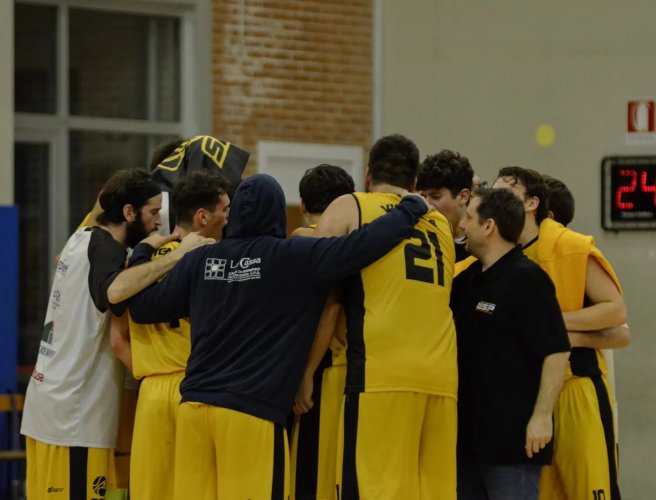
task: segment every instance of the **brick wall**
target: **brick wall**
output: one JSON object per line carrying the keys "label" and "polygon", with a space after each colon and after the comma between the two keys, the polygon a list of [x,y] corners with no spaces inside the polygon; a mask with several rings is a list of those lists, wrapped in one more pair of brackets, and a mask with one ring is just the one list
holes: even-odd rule
{"label": "brick wall", "polygon": [[271,140],[356,145],[368,148],[372,141],[372,76],[373,8],[370,0],[293,0],[281,1],[215,0],[213,24],[214,135],[242,146],[252,153],[247,173],[253,173],[257,167],[256,147],[258,140]]}

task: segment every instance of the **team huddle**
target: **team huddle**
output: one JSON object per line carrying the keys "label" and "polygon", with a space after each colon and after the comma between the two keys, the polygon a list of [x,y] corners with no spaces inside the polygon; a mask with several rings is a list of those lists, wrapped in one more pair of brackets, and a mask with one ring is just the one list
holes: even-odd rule
{"label": "team huddle", "polygon": [[355,192],[353,180],[340,166],[320,165],[307,171],[298,184],[305,225],[287,238],[287,210],[283,190],[274,178],[259,173],[237,184],[215,167],[191,169],[163,194],[170,213],[171,235],[155,234],[162,221],[162,187],[152,179],[186,157],[195,161],[205,153],[198,138],[183,141],[156,162],[153,170],[118,171],[101,189],[98,214],[72,234],[58,259],[38,360],[28,388],[21,431],[26,436],[28,499],[103,498],[116,481],[116,452],[125,370],[140,381],[132,434],[129,489],[131,499],[487,499],[619,499],[613,385],[608,369],[609,350],[629,344],[626,310],[617,276],[591,237],[565,228],[574,216],[574,201],[563,182],[520,167],[502,168],[491,188],[480,184],[467,158],[446,149],[421,161],[416,144],[397,133],[377,140],[369,152],[365,192]]}

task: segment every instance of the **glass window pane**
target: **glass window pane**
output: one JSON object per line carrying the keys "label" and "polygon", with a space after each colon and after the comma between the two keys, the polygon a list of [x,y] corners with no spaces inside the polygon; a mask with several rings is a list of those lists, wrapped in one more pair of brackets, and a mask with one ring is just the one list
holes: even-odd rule
{"label": "glass window pane", "polygon": [[71,9],[69,38],[70,50],[70,113],[74,115],[119,118],[163,120],[177,120],[179,116],[179,106],[180,54],[179,19],[171,17],[158,17],[78,9]]}
{"label": "glass window pane", "polygon": [[57,12],[56,7],[24,4],[15,4],[15,111],[22,112],[56,113],[56,22]]}
{"label": "glass window pane", "polygon": [[178,20],[170,18],[152,18],[151,23],[153,33],[154,53],[156,54],[155,95],[149,110],[149,118],[161,121],[178,121],[180,117],[180,45],[179,24]]}
{"label": "glass window pane", "polygon": [[48,302],[50,282],[50,271],[54,266],[49,250],[49,148],[47,143],[19,143],[15,143],[15,163],[14,190],[16,203],[19,207],[20,255],[19,273],[21,283],[19,297],[19,365],[33,365],[36,359]]}
{"label": "glass window pane", "polygon": [[70,161],[69,180],[70,206],[69,231],[75,230],[94,204],[101,187],[116,170],[131,168],[148,168],[150,156],[154,147],[173,138],[175,136],[152,136],[132,134],[73,131],[70,135]]}

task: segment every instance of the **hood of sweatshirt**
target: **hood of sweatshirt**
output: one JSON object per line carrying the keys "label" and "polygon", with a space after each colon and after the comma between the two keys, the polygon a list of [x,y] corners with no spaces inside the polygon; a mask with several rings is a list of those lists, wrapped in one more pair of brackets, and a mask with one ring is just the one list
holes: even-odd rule
{"label": "hood of sweatshirt", "polygon": [[287,231],[287,215],[285,198],[282,188],[274,178],[265,174],[257,174],[243,181],[237,189],[231,202],[229,220],[226,233],[226,238],[248,238],[262,236],[272,236],[285,239]]}

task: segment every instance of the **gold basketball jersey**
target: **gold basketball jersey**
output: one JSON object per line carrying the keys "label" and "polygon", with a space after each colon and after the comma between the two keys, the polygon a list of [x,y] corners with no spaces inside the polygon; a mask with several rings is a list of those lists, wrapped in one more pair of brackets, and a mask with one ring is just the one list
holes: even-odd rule
{"label": "gold basketball jersey", "polygon": [[[415,227],[413,235],[398,245],[382,258],[347,280],[344,285],[345,308],[347,319],[347,392],[409,391],[457,397],[457,358],[455,328],[449,304],[454,270],[455,254],[453,238],[446,218],[434,210],[421,218]],[[354,193],[359,209],[361,226],[383,215],[399,203],[400,196],[388,193]]]}
{"label": "gold basketball jersey", "polygon": [[[144,324],[136,324],[130,317],[129,326],[130,330],[133,372],[134,376],[139,379],[148,376],[175,373],[185,370],[191,348],[190,335],[190,324],[187,318],[181,319],[174,323]],[[178,247],[181,243],[174,241],[161,246],[152,256],[152,260],[162,256]]]}

